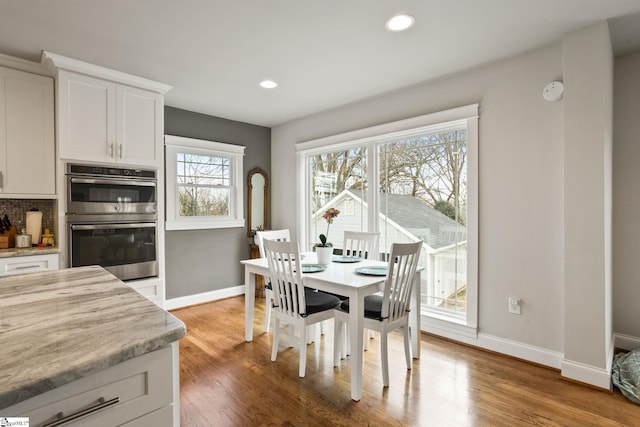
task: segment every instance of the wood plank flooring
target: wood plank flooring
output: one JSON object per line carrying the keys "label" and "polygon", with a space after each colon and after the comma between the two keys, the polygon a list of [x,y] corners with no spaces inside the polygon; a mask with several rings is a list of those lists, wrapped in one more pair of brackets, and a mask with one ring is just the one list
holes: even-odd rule
{"label": "wood plank flooring", "polygon": [[288,347],[284,329],[277,361],[270,362],[272,333],[263,332],[264,299],[257,299],[253,343],[244,341],[244,296],[171,311],[187,325],[187,335],[180,341],[181,421],[183,427],[283,425],[288,426],[550,426],[640,426],[640,406],[629,401],[616,391],[609,393],[563,380],[557,371],[455,343],[423,333],[421,359],[413,361],[412,370],[406,371],[401,335],[392,334],[389,339],[390,387],[383,389],[380,364],[379,337],[375,336],[365,354],[362,401],[355,402],[350,399],[350,380],[348,360],[343,360],[339,368],[332,367],[333,341],[332,324],[318,342],[309,345],[305,378],[298,378],[298,352]]}

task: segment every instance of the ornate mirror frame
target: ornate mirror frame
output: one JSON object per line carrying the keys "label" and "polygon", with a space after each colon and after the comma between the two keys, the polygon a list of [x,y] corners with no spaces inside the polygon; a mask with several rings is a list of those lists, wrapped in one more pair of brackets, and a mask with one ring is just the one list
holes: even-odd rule
{"label": "ornate mirror frame", "polygon": [[268,219],[268,187],[269,183],[267,173],[259,167],[257,167],[249,171],[247,178],[248,193],[247,198],[247,236],[252,237],[258,229],[268,229],[269,220]]}

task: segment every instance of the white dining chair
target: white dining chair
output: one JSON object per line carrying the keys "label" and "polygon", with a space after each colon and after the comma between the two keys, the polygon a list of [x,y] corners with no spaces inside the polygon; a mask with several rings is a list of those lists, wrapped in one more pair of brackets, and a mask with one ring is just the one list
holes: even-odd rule
{"label": "white dining chair", "polygon": [[[388,333],[399,328],[403,328],[405,354],[407,369],[411,369],[410,331],[408,322],[414,278],[423,243],[423,241],[403,244],[399,243],[392,244],[383,293],[364,297],[364,328],[379,331],[381,336],[380,349],[384,388],[389,386],[388,351]],[[345,300],[334,312],[335,319],[334,332],[334,367],[339,365],[343,339],[344,324],[349,320],[349,301]]]}
{"label": "white dining chair", "polygon": [[[340,305],[340,300],[336,297],[329,294],[305,288],[303,285],[298,242],[281,242],[270,240],[265,240],[264,245],[265,254],[268,262],[274,297],[273,313],[275,318],[271,360],[275,362],[278,352],[281,320],[285,321],[299,332],[298,346],[299,350],[299,376],[304,378],[306,367],[307,327],[332,318],[334,309]],[[290,341],[295,337],[290,334]]]}
{"label": "white dining chair", "polygon": [[348,256],[356,256],[365,259],[371,259],[378,260],[380,259],[380,255],[378,251],[379,237],[379,232],[368,232],[348,231],[348,230],[344,232],[344,236],[342,254]]}
{"label": "white dining chair", "polygon": [[[289,229],[277,229],[279,230],[257,231],[256,234],[260,257],[265,258],[264,243],[265,240],[284,241],[291,241]],[[273,293],[270,280],[266,277],[265,284],[265,297],[266,301],[265,310],[265,331],[269,331],[273,304]]]}
{"label": "white dining chair", "polygon": [[[342,254],[346,256],[356,256],[365,259],[369,259],[380,260],[380,255],[378,250],[379,244],[379,232],[366,232],[345,230],[344,233]],[[372,334],[366,330],[364,340],[364,349],[368,351],[369,340],[372,338]],[[346,325],[345,323],[344,344],[345,354],[348,352],[349,344],[348,334],[346,334]]]}

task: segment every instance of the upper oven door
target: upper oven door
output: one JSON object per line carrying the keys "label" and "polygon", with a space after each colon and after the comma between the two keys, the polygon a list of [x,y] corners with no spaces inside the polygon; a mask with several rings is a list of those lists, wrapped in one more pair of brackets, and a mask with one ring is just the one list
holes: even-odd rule
{"label": "upper oven door", "polygon": [[67,179],[67,213],[76,214],[146,213],[155,214],[157,210],[156,180],[117,178],[103,178],[81,177],[70,175]]}

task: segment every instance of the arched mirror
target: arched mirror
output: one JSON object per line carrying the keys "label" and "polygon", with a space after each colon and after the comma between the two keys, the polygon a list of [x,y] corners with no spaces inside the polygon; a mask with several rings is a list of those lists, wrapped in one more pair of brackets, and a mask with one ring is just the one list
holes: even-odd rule
{"label": "arched mirror", "polygon": [[257,230],[263,230],[268,228],[268,218],[267,214],[268,210],[268,178],[266,172],[260,168],[253,168],[248,174],[247,182],[248,188],[247,228],[249,237],[253,236]]}

